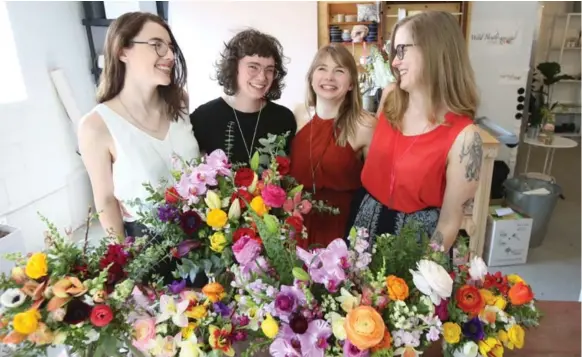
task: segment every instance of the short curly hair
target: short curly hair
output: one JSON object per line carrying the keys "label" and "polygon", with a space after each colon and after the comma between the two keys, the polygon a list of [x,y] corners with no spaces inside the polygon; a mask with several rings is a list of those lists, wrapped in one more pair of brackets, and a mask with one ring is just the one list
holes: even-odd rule
{"label": "short curly hair", "polygon": [[246,56],[252,56],[256,55],[267,58],[271,57],[274,59],[276,72],[271,87],[265,97],[267,100],[276,100],[280,98],[285,85],[283,80],[287,74],[287,70],[283,62],[285,58],[283,54],[283,48],[281,44],[275,37],[261,32],[255,29],[247,29],[236,34],[225,46],[216,65],[216,78],[218,82],[223,88],[225,94],[230,95],[235,95],[238,91],[238,66],[240,59]]}

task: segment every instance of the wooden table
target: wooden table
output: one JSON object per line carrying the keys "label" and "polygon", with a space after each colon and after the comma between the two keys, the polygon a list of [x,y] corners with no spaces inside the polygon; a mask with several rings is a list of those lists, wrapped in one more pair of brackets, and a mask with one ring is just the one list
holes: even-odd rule
{"label": "wooden table", "polygon": [[[581,302],[537,301],[537,305],[544,315],[538,328],[529,330],[526,330],[524,348],[520,350],[512,350],[505,349],[504,357],[581,357]],[[442,357],[442,352],[439,345],[435,344],[434,348],[426,352],[422,357]]]}

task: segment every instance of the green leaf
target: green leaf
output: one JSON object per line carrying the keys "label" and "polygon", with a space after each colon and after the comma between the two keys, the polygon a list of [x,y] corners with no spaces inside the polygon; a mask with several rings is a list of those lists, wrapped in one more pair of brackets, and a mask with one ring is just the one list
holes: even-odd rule
{"label": "green leaf", "polygon": [[263,217],[263,222],[264,220],[267,229],[270,234],[274,234],[278,233],[279,229],[279,223],[278,219],[274,216],[267,214],[266,213]]}
{"label": "green leaf", "polygon": [[259,158],[260,156],[258,151],[255,151],[250,161],[250,167],[253,171],[257,171],[259,167]]}
{"label": "green leaf", "polygon": [[302,191],[304,187],[303,185],[299,185],[293,188],[293,189],[289,191],[288,196],[289,197],[293,197],[298,193]]}

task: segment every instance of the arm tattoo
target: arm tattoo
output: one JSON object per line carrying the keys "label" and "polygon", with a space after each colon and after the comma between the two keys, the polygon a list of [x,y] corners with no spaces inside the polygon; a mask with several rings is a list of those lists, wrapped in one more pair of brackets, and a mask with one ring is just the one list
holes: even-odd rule
{"label": "arm tattoo", "polygon": [[468,182],[475,181],[479,181],[482,160],[483,152],[481,135],[477,132],[474,132],[473,139],[468,143],[464,142],[461,150],[460,157],[460,162],[462,163],[466,156],[467,160],[465,167],[465,177]]}
{"label": "arm tattoo", "polygon": [[436,243],[441,246],[444,245],[444,238],[443,234],[439,231],[435,231],[430,241]]}
{"label": "arm tattoo", "polygon": [[469,199],[463,203],[462,208],[464,214],[471,214],[473,213],[474,199],[475,198],[471,198]]}

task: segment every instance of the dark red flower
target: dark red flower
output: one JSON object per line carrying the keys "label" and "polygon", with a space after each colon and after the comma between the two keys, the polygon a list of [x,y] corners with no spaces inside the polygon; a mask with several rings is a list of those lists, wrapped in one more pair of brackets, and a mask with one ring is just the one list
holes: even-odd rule
{"label": "dark red flower", "polygon": [[507,295],[509,289],[509,285],[506,277],[499,271],[492,275],[488,273],[486,274],[484,284],[483,282],[483,287],[486,289],[496,288],[502,295]]}
{"label": "dark red flower", "polygon": [[253,198],[252,194],[246,190],[242,189],[239,189],[231,195],[231,202],[235,200],[234,199],[238,198],[241,209],[242,210],[246,209],[247,205],[247,202],[249,205]]}
{"label": "dark red flower", "polygon": [[97,327],[103,327],[109,324],[113,319],[113,312],[108,305],[101,304],[93,307],[90,316],[90,320],[93,325]]}
{"label": "dark red flower", "polygon": [[278,163],[277,169],[278,173],[283,176],[288,174],[290,171],[290,160],[288,157],[278,156],[276,158],[277,165]]}
{"label": "dark red flower", "polygon": [[165,199],[167,203],[171,204],[175,204],[179,202],[180,201],[180,197],[177,191],[174,187],[169,187],[171,188],[166,189],[165,194]]}
{"label": "dark red flower", "polygon": [[300,217],[296,216],[289,216],[285,221],[285,223],[297,233],[301,233],[303,228],[303,221]]}
{"label": "dark red flower", "polygon": [[91,312],[91,306],[85,303],[79,299],[72,299],[66,306],[66,313],[63,319],[63,321],[69,324],[74,325],[78,324],[85,321],[90,316]]}
{"label": "dark red flower", "polygon": [[191,210],[185,212],[181,214],[180,219],[180,225],[183,231],[188,235],[192,235],[198,230],[202,223],[201,217],[195,211]]}
{"label": "dark red flower", "polygon": [[99,263],[100,269],[104,269],[108,268],[108,278],[107,283],[110,287],[116,283],[124,279],[126,275],[126,273],[123,268],[127,263],[129,259],[128,253],[124,250],[124,246],[119,244],[111,244],[107,247],[107,251],[101,259]]}
{"label": "dark red flower", "polygon": [[235,186],[240,187],[248,187],[252,184],[254,179],[255,173],[252,169],[245,167],[243,167],[236,171],[234,178],[234,180]]}

